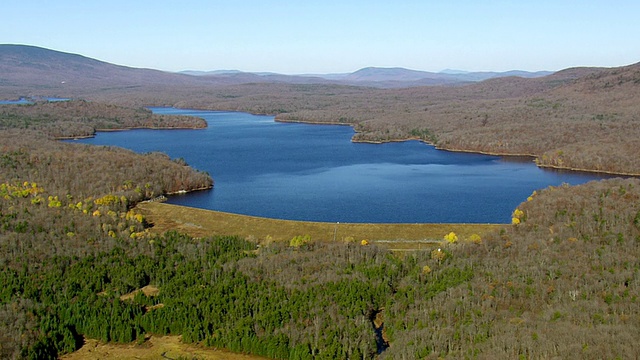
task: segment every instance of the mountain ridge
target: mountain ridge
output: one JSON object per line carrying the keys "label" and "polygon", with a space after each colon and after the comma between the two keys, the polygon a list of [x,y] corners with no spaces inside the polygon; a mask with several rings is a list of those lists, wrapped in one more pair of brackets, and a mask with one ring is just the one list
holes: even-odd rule
{"label": "mountain ridge", "polygon": [[348,85],[362,85],[386,88],[393,87],[407,87],[431,85],[444,85],[469,82],[476,82],[498,77],[516,76],[526,78],[540,77],[552,74],[552,71],[540,71],[532,72],[521,70],[513,70],[502,72],[481,71],[483,72],[453,71],[431,72],[419,70],[414,70],[401,67],[378,67],[372,66],[359,69],[349,73],[335,73],[323,74],[319,73],[288,75],[270,72],[246,72],[238,70],[220,70],[204,71],[184,70],[177,73],[195,76],[235,76],[239,77],[251,75],[256,75],[264,78],[269,77],[275,81],[292,82],[296,80],[307,82],[310,78],[322,82],[328,81],[338,83],[344,83]]}
{"label": "mountain ridge", "polygon": [[310,74],[289,75],[270,72],[245,72],[237,69],[204,71],[190,70],[171,72],[148,68],[141,68],[118,65],[77,54],[59,51],[31,45],[11,44],[0,44],[0,84],[5,85],[58,88],[62,83],[66,88],[74,87],[73,81],[82,81],[77,87],[84,88],[114,86],[158,86],[179,85],[202,86],[231,85],[254,83],[319,84],[329,84],[383,88],[398,88],[443,85],[458,85],[483,81],[489,79],[514,76],[524,78],[540,78],[554,73],[550,71],[535,71],[513,70],[502,72],[483,71],[479,72],[471,72],[460,70],[444,70],[440,72],[431,72],[400,67],[367,67],[348,73]]}

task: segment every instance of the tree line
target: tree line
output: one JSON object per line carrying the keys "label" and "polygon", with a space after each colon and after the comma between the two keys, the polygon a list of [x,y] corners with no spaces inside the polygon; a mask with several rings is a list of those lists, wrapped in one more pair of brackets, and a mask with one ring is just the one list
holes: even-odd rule
{"label": "tree line", "polygon": [[26,129],[39,131],[53,138],[68,138],[93,136],[97,130],[120,130],[136,128],[203,128],[207,126],[206,122],[201,118],[186,116],[158,115],[145,108],[135,108],[82,100],[71,100],[67,101],[47,102],[38,102],[30,104],[16,104],[0,105],[0,129]]}

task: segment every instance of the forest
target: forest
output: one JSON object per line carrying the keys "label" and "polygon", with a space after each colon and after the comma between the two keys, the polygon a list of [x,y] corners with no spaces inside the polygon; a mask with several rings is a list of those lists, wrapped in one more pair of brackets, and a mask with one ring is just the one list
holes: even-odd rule
{"label": "forest", "polygon": [[135,108],[78,100],[52,102],[40,101],[32,104],[0,106],[0,130],[7,129],[24,129],[35,130],[55,139],[94,136],[96,131],[122,130],[139,128],[160,129],[170,128],[168,129],[184,128],[197,129],[207,127],[206,122],[201,118],[185,116],[158,115],[145,108]]}
{"label": "forest", "polygon": [[[52,359],[80,348],[85,337],[118,343],[145,342],[145,334],[182,335],[183,341],[279,359],[387,358],[391,359],[454,358],[634,358],[640,351],[636,336],[640,331],[639,299],[640,243],[640,180],[632,178],[601,181],[573,187],[561,186],[538,190],[513,211],[513,221],[495,232],[469,242],[457,241],[455,234],[443,234],[442,246],[425,251],[395,253],[361,242],[342,243],[320,238],[294,242],[268,242],[229,235],[197,238],[174,232],[158,235],[148,231],[153,225],[135,210],[135,203],[180,190],[189,191],[213,186],[212,177],[189,167],[183,160],[156,153],[140,154],[112,147],[95,147],[53,141],[58,134],[47,129],[68,126],[69,117],[40,128],[38,107],[1,106],[0,147],[0,358]],[[91,125],[103,120],[98,103],[77,116]],[[72,103],[45,106],[84,108]],[[156,290],[148,295],[138,290],[145,286]],[[130,115],[141,110],[121,109]]]}

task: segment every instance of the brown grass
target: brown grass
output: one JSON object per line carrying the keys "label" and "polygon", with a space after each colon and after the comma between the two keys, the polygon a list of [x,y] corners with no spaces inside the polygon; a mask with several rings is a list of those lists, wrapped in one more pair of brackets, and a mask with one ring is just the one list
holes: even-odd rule
{"label": "brown grass", "polygon": [[222,360],[253,360],[266,359],[261,357],[243,354],[232,353],[224,350],[212,349],[192,344],[185,344],[181,342],[181,337],[177,336],[148,336],[142,344],[135,343],[127,344],[105,344],[93,339],[85,339],[85,345],[77,351],[63,356],[59,359],[70,360],[83,359],[176,359],[180,358],[195,359]]}
{"label": "brown grass", "polygon": [[156,286],[152,285],[147,285],[140,289],[135,290],[127,294],[120,296],[120,300],[131,300],[140,292],[149,297],[157,296],[158,295],[160,291]]}
{"label": "brown grass", "polygon": [[452,231],[456,233],[461,241],[465,241],[473,234],[483,235],[506,225],[492,224],[385,224],[339,223],[297,221],[273,219],[233,214],[154,202],[139,203],[136,210],[143,214],[153,226],[152,231],[158,233],[174,230],[196,237],[202,237],[218,235],[237,235],[261,243],[273,241],[290,241],[294,236],[309,235],[313,241],[354,241],[359,242],[364,239],[391,249],[415,249],[429,247],[435,242],[443,241],[444,235]]}

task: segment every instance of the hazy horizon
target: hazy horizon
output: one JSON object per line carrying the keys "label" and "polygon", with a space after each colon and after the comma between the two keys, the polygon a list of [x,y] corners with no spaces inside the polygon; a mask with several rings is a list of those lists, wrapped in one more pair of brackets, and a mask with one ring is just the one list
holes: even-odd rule
{"label": "hazy horizon", "polygon": [[640,48],[629,45],[629,40],[640,34],[640,25],[634,18],[640,11],[640,2],[622,1],[615,4],[599,0],[586,2],[545,0],[532,3],[503,1],[477,2],[459,0],[444,3],[412,0],[391,4],[381,1],[362,1],[307,3],[277,0],[269,2],[253,1],[234,2],[193,0],[160,6],[150,1],[95,3],[79,3],[66,0],[50,3],[29,1],[5,3],[0,18],[0,42],[30,45],[81,55],[107,62],[137,68],[149,68],[172,72],[235,69],[245,72],[271,72],[283,74],[327,74],[352,72],[365,67],[399,67],[421,71],[440,72],[446,69],[501,72],[513,70],[536,71],[554,71],[577,66],[616,67],[640,62]]}

